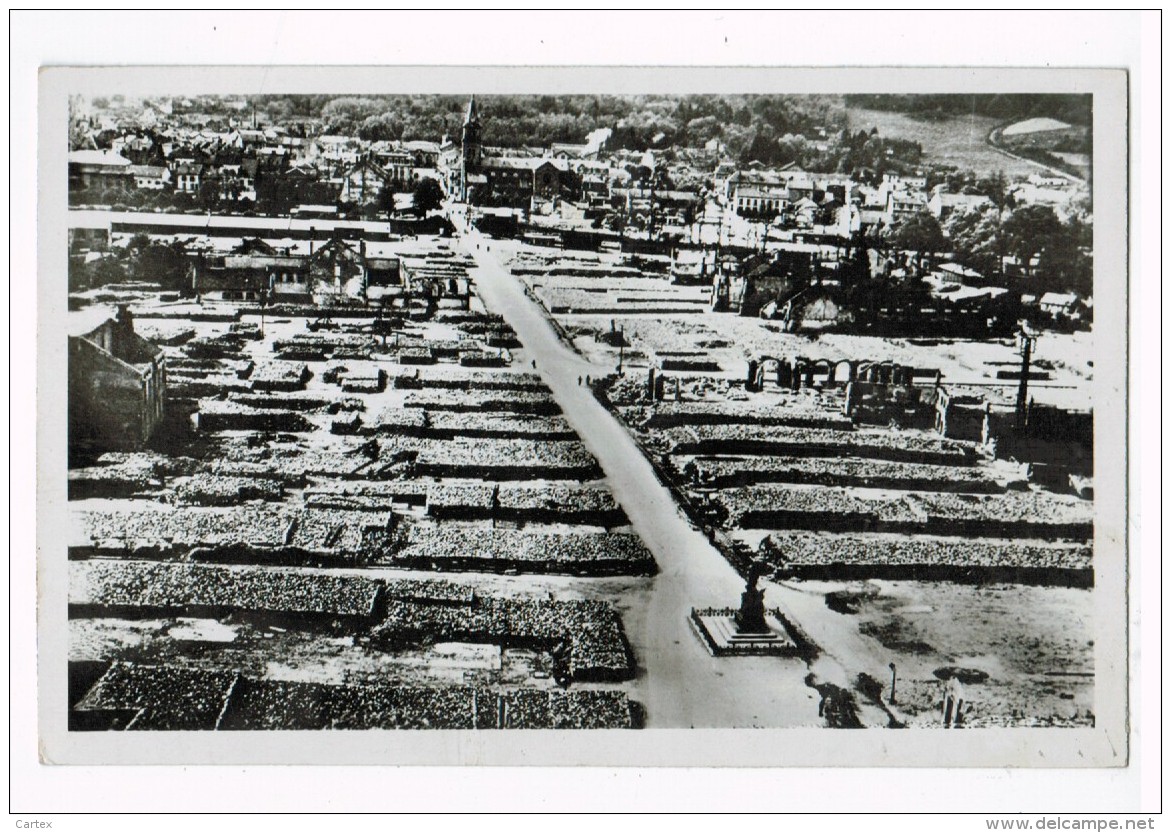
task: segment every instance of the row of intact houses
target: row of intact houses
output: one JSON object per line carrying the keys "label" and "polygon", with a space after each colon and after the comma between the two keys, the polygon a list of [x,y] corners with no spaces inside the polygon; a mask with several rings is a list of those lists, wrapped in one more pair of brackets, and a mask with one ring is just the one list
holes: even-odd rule
{"label": "row of intact houses", "polygon": [[878,187],[870,188],[841,174],[815,174],[791,168],[778,171],[752,170],[737,171],[725,180],[723,194],[726,204],[738,216],[756,220],[790,219],[795,225],[813,225],[815,217],[832,215],[844,207],[857,206],[863,224],[891,226],[913,214],[927,212],[941,221],[957,209],[978,208],[990,204],[990,198],[982,194],[950,192],[942,183],[928,191],[925,177],[885,175]]}
{"label": "row of intact houses", "polygon": [[531,197],[586,199],[600,206],[608,198],[611,173],[620,181],[627,177],[625,170],[614,171],[598,158],[610,131],[597,130],[582,144],[556,143],[540,152],[485,148],[479,142],[479,124],[474,103],[469,108],[471,119],[458,143],[444,136],[443,141],[367,142],[351,136],[322,135],[311,139],[292,138],[273,130],[173,131],[161,134],[128,133],[108,141],[108,149],[87,148],[73,151],[69,157],[70,190],[117,189],[199,194],[207,183],[214,182],[221,199],[256,199],[256,179],[267,171],[286,181],[318,184],[310,203],[330,200],[366,206],[384,200],[387,191],[399,193],[412,190],[422,179],[431,178],[446,186],[449,193],[466,196],[468,184],[482,196],[492,192],[519,206]]}
{"label": "row of intact houses", "polygon": [[357,204],[369,204],[378,200],[386,189],[408,191],[424,177],[438,178],[436,170],[417,165],[413,156],[388,154],[365,154],[350,164],[292,161],[287,157],[240,156],[232,153],[207,154],[179,151],[170,156],[164,164],[136,164],[111,150],[78,150],[69,154],[69,187],[74,192],[112,189],[199,194],[207,183],[213,184],[218,198],[257,200],[257,178],[266,173],[289,184],[320,183],[330,198]]}
{"label": "row of intact houses", "polygon": [[[618,212],[653,233],[689,224],[709,199],[719,201],[724,209],[743,219],[791,228],[831,227],[846,237],[862,227],[890,226],[923,211],[941,221],[954,211],[985,206],[990,198],[978,193],[951,193],[944,184],[929,189],[926,177],[885,175],[875,187],[853,181],[847,174],[813,173],[789,166],[771,171],[756,163],[741,167],[716,154],[676,153],[673,174],[681,167],[686,186],[653,185],[669,167],[652,152],[610,151],[606,146],[610,130],[596,130],[581,144],[555,143],[544,149],[487,147],[483,144],[480,112],[474,97],[469,101],[458,140],[444,135],[441,141],[369,142],[353,136],[321,135],[311,138],[291,137],[277,130],[236,127],[223,132],[191,131],[168,134],[166,142],[136,134],[118,138],[109,151],[77,150],[70,156],[70,184],[79,191],[96,185],[195,194],[214,181],[220,199],[256,199],[258,180],[269,174],[279,179],[286,192],[285,210],[298,204],[394,207],[388,195],[411,191],[423,178],[435,179],[454,200],[535,212],[542,206],[567,204],[559,213],[573,221],[595,221]],[[1052,201],[1069,197],[1068,181],[1039,174],[1017,187],[1019,201]]]}

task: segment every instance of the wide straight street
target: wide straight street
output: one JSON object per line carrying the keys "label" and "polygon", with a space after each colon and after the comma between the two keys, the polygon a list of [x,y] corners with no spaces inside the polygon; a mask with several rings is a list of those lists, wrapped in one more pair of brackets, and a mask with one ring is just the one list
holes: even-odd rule
{"label": "wide straight street", "polygon": [[[635,696],[647,706],[649,727],[726,727],[820,725],[817,693],[803,682],[809,670],[803,660],[762,657],[712,658],[689,627],[688,616],[692,607],[737,606],[745,583],[707,538],[687,520],[623,426],[598,402],[578,378],[613,371],[585,361],[562,342],[537,303],[528,297],[521,283],[497,260],[502,246],[472,229],[464,234],[463,245],[479,265],[474,276],[483,302],[513,327],[566,416],[600,464],[618,501],[655,557],[661,571],[653,580],[646,608],[623,616],[640,670]],[[781,605],[781,598],[766,595],[766,605]]]}

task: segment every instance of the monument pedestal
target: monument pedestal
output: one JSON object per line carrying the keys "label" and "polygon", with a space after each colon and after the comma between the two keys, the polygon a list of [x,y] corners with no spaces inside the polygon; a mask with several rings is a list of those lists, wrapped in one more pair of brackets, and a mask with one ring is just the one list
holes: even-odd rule
{"label": "monument pedestal", "polygon": [[706,610],[692,610],[690,618],[693,629],[713,656],[746,655],[762,655],[795,656],[799,654],[799,649],[788,633],[784,623],[771,614],[764,614],[765,632],[755,633],[743,633],[738,628],[734,611]]}
{"label": "monument pedestal", "polygon": [[766,567],[754,562],[749,569],[739,609],[692,609],[690,619],[693,628],[712,654],[718,656],[739,654],[752,655],[795,655],[799,653],[798,646],[790,636],[785,625],[777,616],[767,613],[764,604],[764,590],[756,586]]}

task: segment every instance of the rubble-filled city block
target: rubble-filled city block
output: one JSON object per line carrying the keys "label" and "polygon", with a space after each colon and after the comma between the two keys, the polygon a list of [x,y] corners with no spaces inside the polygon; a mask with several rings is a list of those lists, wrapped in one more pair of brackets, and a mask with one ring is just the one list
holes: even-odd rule
{"label": "rubble-filled city block", "polygon": [[1089,726],[1094,724],[1093,282],[1089,97],[1056,95],[912,96],[197,96],[111,97],[71,100],[69,172],[69,517],[69,728],[198,730]]}

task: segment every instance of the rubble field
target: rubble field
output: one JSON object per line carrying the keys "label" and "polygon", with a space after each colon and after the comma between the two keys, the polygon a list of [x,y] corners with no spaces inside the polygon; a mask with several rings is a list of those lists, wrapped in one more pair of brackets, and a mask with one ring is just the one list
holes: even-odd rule
{"label": "rubble field", "polygon": [[107,721],[127,730],[219,730],[518,729],[633,729],[638,711],[622,691],[587,690],[559,691],[477,687],[460,685],[427,687],[378,684],[344,685],[252,678],[243,675],[181,667],[119,663],[110,667],[76,707],[77,723]]}
{"label": "rubble field", "polygon": [[[766,383],[764,392],[749,393],[736,378],[669,372],[662,362],[654,367],[657,391],[644,370],[609,378],[596,387],[598,398],[620,417],[660,474],[674,485],[687,510],[737,566],[756,561],[772,571],[773,579],[826,598],[825,611],[805,615],[850,617],[842,627],[858,633],[835,646],[836,625],[824,633],[835,659],[850,668],[881,666],[884,654],[898,666],[898,721],[915,726],[942,726],[944,697],[961,685],[966,702],[962,726],[1093,726],[1093,654],[1087,617],[1094,580],[1094,503],[1029,482],[1026,471],[968,442],[944,439],[926,427],[865,425],[845,417],[842,390],[818,385],[795,392]],[[700,342],[743,345],[736,333],[763,322],[739,321],[724,331],[708,317],[702,321],[625,319],[623,334],[635,352],[654,357],[657,349],[694,350]],[[776,333],[777,343],[765,348],[769,355],[817,355],[833,344],[865,344],[868,354],[828,351],[828,358],[878,358],[930,367],[919,347],[896,344],[879,352],[885,340],[825,337],[814,341]],[[945,368],[978,380],[994,373],[995,365],[955,366],[960,350],[935,350]],[[874,702],[873,685],[860,677],[850,694],[861,707]],[[1090,373],[1062,366],[1063,380],[1084,387]],[[854,656],[854,639],[861,639],[868,655]],[[574,342],[589,357],[587,342]],[[571,329],[581,318],[562,320]],[[740,363],[754,353],[746,347]]]}
{"label": "rubble field", "polygon": [[1006,584],[967,585],[948,582],[872,581],[861,582],[808,582],[806,587],[847,605],[846,612],[830,611],[830,615],[847,618],[897,668],[896,701],[899,715],[911,726],[941,727],[944,701],[951,676],[958,676],[965,707],[962,725],[972,728],[1094,726],[1094,662],[1092,592],[1084,589]]}
{"label": "rubble field", "polygon": [[[601,471],[526,358],[524,347],[502,318],[483,309],[472,283],[460,309],[445,301],[438,311],[414,304],[390,323],[292,308],[273,311],[205,308],[203,314],[173,317],[147,293],[135,297],[134,311],[164,350],[168,370],[166,423],[148,450],[81,456],[70,469],[70,623],[78,683],[71,719],[81,728],[627,728],[641,725],[640,709],[625,690],[635,662],[611,603],[576,599],[569,583],[539,598],[526,595],[533,575],[648,577],[657,567],[601,478]],[[416,569],[467,576],[461,584],[389,578]],[[465,644],[496,652],[496,663],[467,659],[482,650],[436,647]],[[184,698],[167,692],[182,679]]]}

